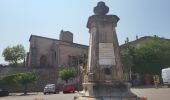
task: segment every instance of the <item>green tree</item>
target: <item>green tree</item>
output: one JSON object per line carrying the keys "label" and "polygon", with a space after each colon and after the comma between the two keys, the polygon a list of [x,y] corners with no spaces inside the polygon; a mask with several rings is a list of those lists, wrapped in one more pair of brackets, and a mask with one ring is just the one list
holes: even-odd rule
{"label": "green tree", "polygon": [[19,44],[20,45],[18,45],[11,47],[9,46],[3,50],[2,56],[6,59],[4,60],[10,63],[10,64],[17,65],[19,61],[25,60],[26,52],[23,46]]}
{"label": "green tree", "polygon": [[22,85],[24,88],[24,94],[27,94],[27,85],[30,83],[35,83],[37,78],[34,72],[28,72],[26,73],[20,73],[16,75],[15,79],[17,83],[18,84]]}
{"label": "green tree", "polygon": [[27,72],[25,73],[20,73],[6,76],[2,77],[0,77],[0,88],[2,88],[8,86],[6,87],[13,86],[22,85],[24,88],[24,94],[27,94],[27,86],[29,83],[33,83],[36,82],[37,77],[36,76],[34,72]]}
{"label": "green tree", "polygon": [[17,85],[17,83],[15,79],[16,75],[16,74],[12,75],[11,75],[0,77],[0,88],[4,88],[9,86],[13,86]]}
{"label": "green tree", "polygon": [[124,66],[124,71],[129,72],[130,72],[131,67],[134,66],[134,60],[133,62],[134,58],[135,48],[131,46],[127,45],[125,45],[125,46],[121,48],[120,55],[121,53],[121,59]]}
{"label": "green tree", "polygon": [[154,38],[149,40],[141,44],[139,45],[141,46],[136,47],[135,54],[134,65],[135,65],[134,69],[135,71],[143,74],[147,73],[152,74],[159,74],[161,73],[161,69],[165,67],[170,65],[169,58],[170,60],[170,42],[165,39],[159,38],[160,37],[156,37]]}
{"label": "green tree", "polygon": [[66,84],[70,78],[74,78],[75,77],[77,72],[76,69],[77,68],[72,67],[68,67],[66,68],[65,68],[59,71],[59,76],[61,79],[66,81]]}

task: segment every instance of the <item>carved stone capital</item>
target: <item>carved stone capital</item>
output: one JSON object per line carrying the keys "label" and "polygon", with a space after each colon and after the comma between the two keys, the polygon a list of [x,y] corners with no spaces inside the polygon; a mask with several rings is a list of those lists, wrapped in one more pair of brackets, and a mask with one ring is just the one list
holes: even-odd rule
{"label": "carved stone capital", "polygon": [[92,15],[94,16],[90,16],[87,23],[87,28],[89,28],[89,30],[92,26],[97,25],[92,23],[112,23],[116,28],[117,24],[118,20],[119,22],[119,17],[115,15]]}

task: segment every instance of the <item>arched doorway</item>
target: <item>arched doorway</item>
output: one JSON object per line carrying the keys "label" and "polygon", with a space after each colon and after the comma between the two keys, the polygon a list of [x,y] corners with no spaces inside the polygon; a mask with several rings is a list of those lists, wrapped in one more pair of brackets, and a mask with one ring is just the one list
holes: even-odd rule
{"label": "arched doorway", "polygon": [[47,57],[44,55],[43,54],[40,58],[40,67],[47,67]]}

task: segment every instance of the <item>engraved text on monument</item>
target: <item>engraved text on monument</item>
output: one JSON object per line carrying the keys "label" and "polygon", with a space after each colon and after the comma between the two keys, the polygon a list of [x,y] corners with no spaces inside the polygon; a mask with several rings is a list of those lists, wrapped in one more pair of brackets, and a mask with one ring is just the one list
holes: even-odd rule
{"label": "engraved text on monument", "polygon": [[113,43],[99,43],[99,64],[102,65],[116,65],[115,62],[115,56],[113,47]]}

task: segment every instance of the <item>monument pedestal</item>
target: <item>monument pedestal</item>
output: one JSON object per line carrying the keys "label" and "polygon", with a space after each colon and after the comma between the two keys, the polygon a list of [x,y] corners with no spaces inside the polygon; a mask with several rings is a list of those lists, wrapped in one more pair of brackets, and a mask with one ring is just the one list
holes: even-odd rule
{"label": "monument pedestal", "polygon": [[134,94],[130,91],[130,84],[125,82],[114,82],[108,83],[104,82],[100,83],[96,82],[97,83],[83,83],[83,85],[84,89],[82,93],[75,97],[74,100],[139,100],[139,98]]}
{"label": "monument pedestal", "polygon": [[94,11],[95,15],[90,16],[88,20],[87,27],[89,28],[90,36],[88,58],[88,64],[85,72],[88,77],[87,82],[86,80],[83,84],[83,93],[73,99],[76,100],[139,100],[139,98],[134,94],[130,91],[130,84],[126,81],[124,77],[125,75],[123,69],[123,65],[121,62],[120,52],[119,47],[116,31],[117,22],[119,21],[119,17],[115,15],[106,15],[109,11],[109,9],[105,4],[104,2],[99,2],[95,8],[94,7]]}

